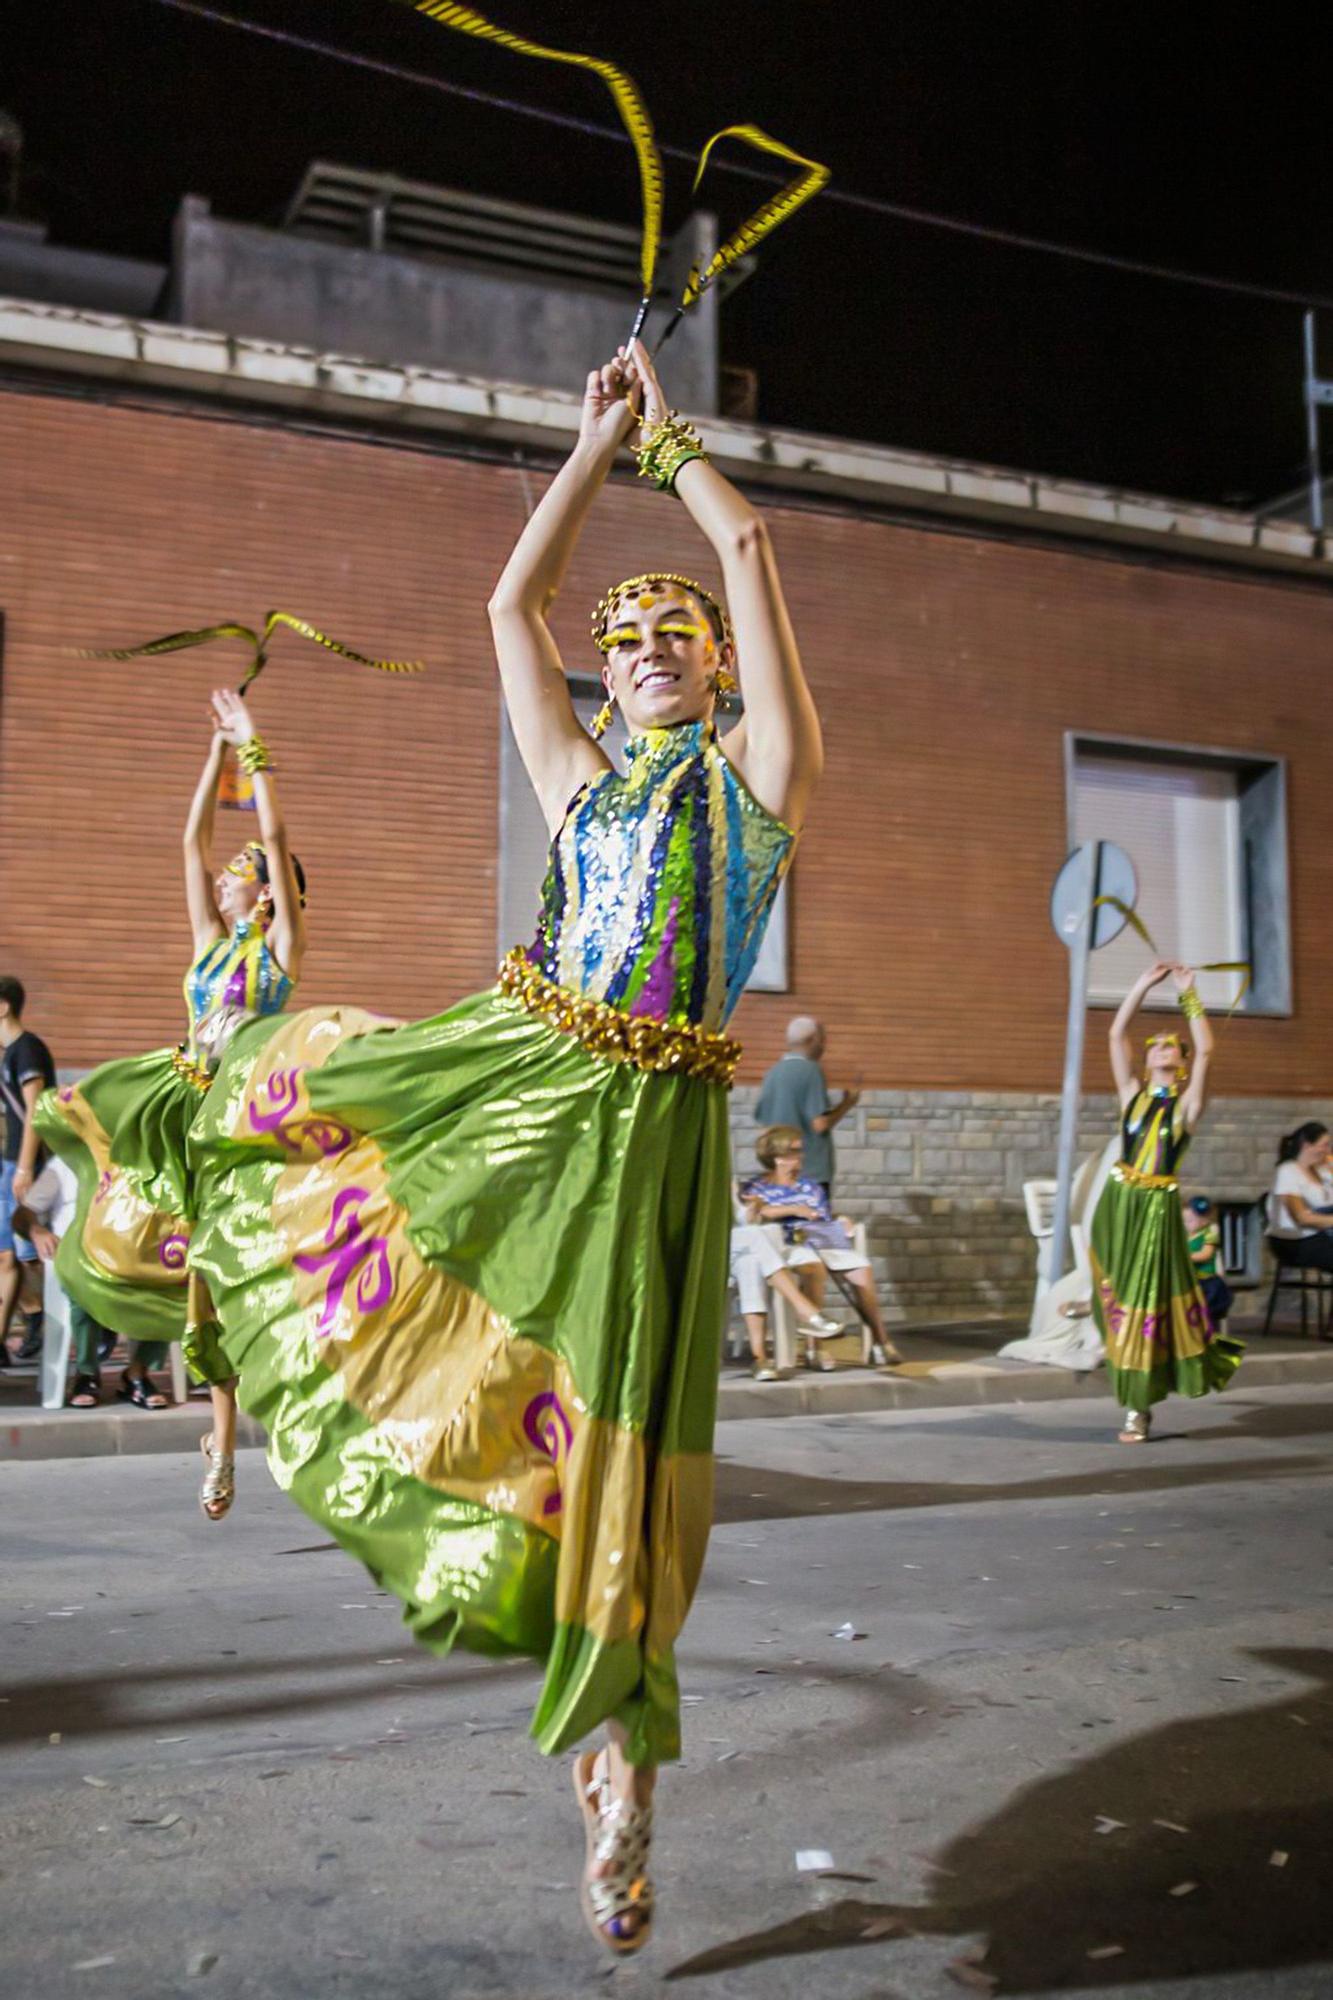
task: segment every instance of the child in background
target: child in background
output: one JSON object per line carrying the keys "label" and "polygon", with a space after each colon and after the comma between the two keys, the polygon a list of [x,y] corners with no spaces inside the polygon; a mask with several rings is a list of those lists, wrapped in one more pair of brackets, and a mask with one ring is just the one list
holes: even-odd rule
{"label": "child in background", "polygon": [[1203,1292],[1214,1330],[1221,1330],[1234,1302],[1234,1294],[1219,1271],[1220,1231],[1211,1201],[1206,1196],[1194,1196],[1185,1205],[1189,1252]]}

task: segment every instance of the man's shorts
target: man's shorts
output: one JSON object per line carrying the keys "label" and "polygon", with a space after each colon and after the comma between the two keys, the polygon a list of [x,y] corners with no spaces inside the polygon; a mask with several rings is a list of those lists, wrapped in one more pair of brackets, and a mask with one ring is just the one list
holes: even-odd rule
{"label": "man's shorts", "polygon": [[0,1255],[6,1251],[16,1254],[21,1262],[38,1262],[38,1254],[29,1241],[14,1234],[12,1227],[12,1218],[15,1205],[13,1185],[17,1162],[3,1160],[0,1164]]}

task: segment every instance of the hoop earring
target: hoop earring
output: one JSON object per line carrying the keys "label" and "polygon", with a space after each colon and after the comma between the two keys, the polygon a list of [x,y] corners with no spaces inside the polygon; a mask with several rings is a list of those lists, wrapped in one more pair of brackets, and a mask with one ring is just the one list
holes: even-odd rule
{"label": "hoop earring", "polygon": [[614,697],[609,697],[601,708],[594,716],[590,724],[590,733],[594,740],[600,739],[610,726],[614,717],[615,705]]}

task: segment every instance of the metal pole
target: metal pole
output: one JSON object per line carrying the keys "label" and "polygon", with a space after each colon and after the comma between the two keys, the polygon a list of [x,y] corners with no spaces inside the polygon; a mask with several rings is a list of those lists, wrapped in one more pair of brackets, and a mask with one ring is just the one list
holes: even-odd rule
{"label": "metal pole", "polygon": [[1311,309],[1304,314],[1304,351],[1305,367],[1304,396],[1306,411],[1307,445],[1309,467],[1311,524],[1315,535],[1323,536],[1324,523],[1318,407],[1315,338],[1315,311]]}
{"label": "metal pole", "polygon": [[1056,1200],[1046,1276],[1052,1287],[1064,1274],[1069,1236],[1069,1216],[1082,1077],[1089,968],[1102,864],[1102,841],[1092,840],[1082,843],[1079,851],[1084,863],[1083,915],[1069,946],[1069,998],[1058,1151]]}

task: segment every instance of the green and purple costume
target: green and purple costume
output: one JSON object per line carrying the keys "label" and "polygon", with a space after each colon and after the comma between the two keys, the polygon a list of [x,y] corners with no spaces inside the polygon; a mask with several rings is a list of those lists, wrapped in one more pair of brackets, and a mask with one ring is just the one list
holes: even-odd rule
{"label": "green and purple costume", "polygon": [[1093,1218],[1090,1241],[1094,1313],[1105,1344],[1107,1365],[1114,1391],[1123,1409],[1144,1412],[1173,1391],[1194,1398],[1225,1387],[1240,1363],[1242,1344],[1216,1331],[1189,1249],[1177,1175],[1190,1136],[1184,1125],[1179,1094],[1171,1089],[1140,1089],[1123,1113],[1121,1161],[1112,1168]]}
{"label": "green and purple costume", "polygon": [[182,1045],[107,1062],[73,1085],[42,1094],[33,1119],[44,1143],[72,1167],[79,1185],[75,1217],[60,1241],[55,1270],[66,1292],[102,1326],[128,1337],[157,1341],[182,1338],[187,1318],[187,1264],[194,1208],[187,1140],[226,1041],[244,1022],[281,1011],[293,991],[292,982],[272,955],[263,928],[243,918],[231,932],[210,942],[192,963],[183,980],[189,1031]]}
{"label": "green and purple costume", "polygon": [[706,724],[690,724],[632,738],[626,775],[608,770],[580,788],[552,845],[536,942],[506,959],[499,986],[424,1022],[393,1026],[352,1009],[320,1008],[245,1027],[234,1039],[190,1136],[199,1216],[190,1257],[211,1292],[218,1323],[195,1349],[205,1373],[239,1375],[239,1401],[266,1426],[277,1481],[405,1603],[407,1623],[427,1646],[537,1656],[546,1670],[532,1730],[545,1751],[559,1751],[614,1714],[627,1726],[633,1759],[652,1763],[680,1753],[674,1647],[702,1566],[711,1516],[713,1435],[730,1227],[727,1079],[737,1051],[722,1033],[755,958],[794,837],[747,792]]}

